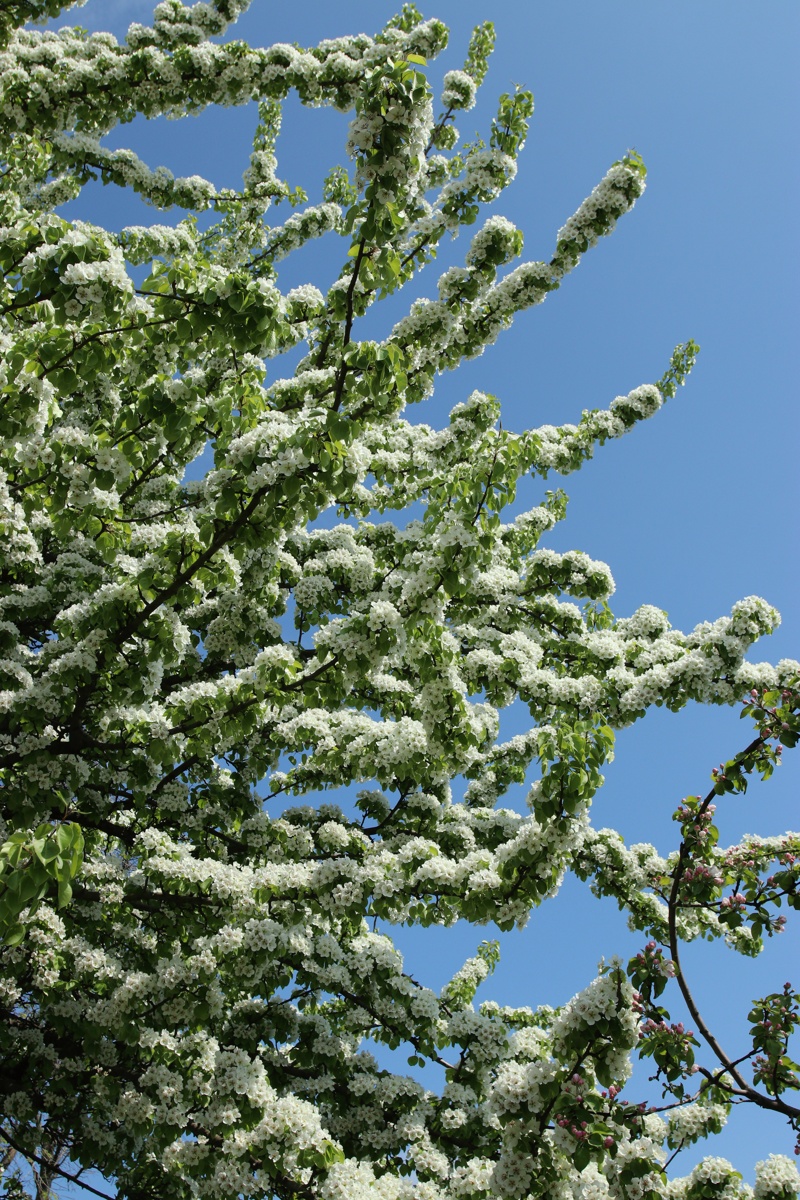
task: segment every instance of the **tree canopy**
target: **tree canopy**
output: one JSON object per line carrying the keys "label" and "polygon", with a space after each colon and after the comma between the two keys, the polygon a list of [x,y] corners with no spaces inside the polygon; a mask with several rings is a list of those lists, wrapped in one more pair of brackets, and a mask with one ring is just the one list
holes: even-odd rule
{"label": "tree canopy", "polygon": [[[522,261],[523,235],[505,217],[480,214],[513,180],[534,104],[524,88],[502,95],[485,136],[459,148],[455,117],[472,107],[494,43],[490,21],[475,29],[463,68],[448,70],[435,106],[427,66],[447,46],[447,28],[408,5],[375,36],[345,36],[308,49],[220,40],[248,0],[158,4],[151,26],[131,25],[125,43],[75,27],[41,32],[24,25],[69,7],[58,0],[15,0],[0,11],[0,307],[0,672],[1,1153],[6,1197],[25,1195],[24,1159],[43,1198],[60,1180],[129,1199],[486,1200],[491,1196],[637,1200],[791,1200],[800,1177],[784,1155],[758,1165],[754,1192],[726,1160],[708,1156],[687,1176],[667,1180],[667,1159],[722,1128],[732,1102],[757,1105],[800,1132],[791,1037],[800,1021],[800,996],[789,983],[753,1000],[744,1051],[721,1047],[680,966],[684,941],[721,938],[746,955],[783,927],[782,904],[798,908],[799,834],[718,845],[714,804],[771,770],[800,734],[800,663],[753,663],[744,656],[779,618],[758,596],[684,634],[651,604],[617,618],[610,569],[582,552],[558,553],[540,544],[566,513],[566,496],[545,486],[657,413],[685,381],[699,348],[690,341],[665,356],[665,374],[564,425],[509,431],[496,396],[473,391],[440,430],[417,419],[440,374],[483,352],[522,311],[542,302],[643,195],[646,165],[634,150],[619,158],[558,232],[548,260]],[[439,993],[407,973],[390,933],[399,923],[522,926],[571,869],[627,911],[643,947],[628,963],[613,959],[561,1008],[473,1003],[498,957],[488,940]],[[677,711],[690,701],[739,706],[753,728],[737,755],[714,770],[711,790],[679,804],[675,849],[633,844],[589,819],[616,734],[658,704]],[[102,140],[138,114],[175,116],[257,100],[259,120],[241,189],[218,189],[200,174],[182,179]],[[293,89],[304,104],[352,112],[346,167],[332,164],[316,203],[275,173],[281,103]],[[189,209],[180,222],[108,230],[56,211],[94,178],[133,190],[158,210]],[[367,311],[414,280],[461,227],[472,227],[462,265],[447,269],[378,340],[360,335]],[[279,288],[278,262],[322,235],[342,241],[342,270],[332,284]],[[661,1099],[626,1089],[636,1055],[653,1061]],[[531,714],[527,732],[502,741],[498,714],[517,701]],[[542,481],[541,503],[520,513],[516,486],[526,475]],[[438,1090],[385,1052],[403,1049],[411,1067],[438,1066]],[[664,1005],[678,990],[694,1021],[690,1031]],[[326,802],[325,791],[353,787],[351,807]],[[526,816],[502,803],[525,786]],[[84,1176],[93,1167],[109,1182],[105,1192]]]}

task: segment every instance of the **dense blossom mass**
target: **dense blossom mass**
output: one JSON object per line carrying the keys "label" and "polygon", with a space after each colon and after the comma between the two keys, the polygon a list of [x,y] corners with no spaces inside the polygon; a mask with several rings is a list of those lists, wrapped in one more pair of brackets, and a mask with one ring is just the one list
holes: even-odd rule
{"label": "dense blossom mass", "polygon": [[[507,431],[495,396],[473,392],[440,430],[403,414],[430,396],[437,375],[482,352],[521,311],[542,302],[643,195],[646,169],[634,152],[614,163],[539,261],[520,261],[523,235],[501,215],[479,216],[513,179],[533,105],[529,92],[503,95],[486,138],[457,150],[456,113],[472,108],[494,41],[489,22],[475,29],[463,69],[447,69],[439,108],[428,80],[448,31],[409,5],[378,34],[257,50],[227,35],[248,0],[158,4],[151,26],[131,25],[125,42],[76,28],[36,30],[26,23],[69,7],[60,0],[10,0],[0,10],[0,540],[0,933],[0,1149],[7,1197],[24,1195],[25,1179],[72,1180],[134,1200],[490,1200],[735,1200],[791,1200],[800,1180],[791,1159],[776,1154],[757,1166],[754,1190],[718,1156],[668,1181],[666,1160],[723,1127],[732,1102],[757,1104],[798,1130],[789,1042],[800,1018],[792,985],[753,1001],[747,1049],[727,1055],[695,1004],[679,958],[682,941],[720,936],[748,955],[782,927],[781,900],[796,908],[800,834],[718,847],[713,802],[770,770],[798,735],[798,662],[751,663],[746,652],[779,618],[756,596],[685,634],[650,604],[619,620],[607,604],[615,585],[606,564],[539,544],[566,513],[564,493],[547,490],[528,512],[513,506],[518,479],[574,472],[601,446],[659,412],[692,367],[696,346],[678,346],[664,376],[562,425]],[[564,1007],[506,1008],[474,997],[498,958],[487,941],[439,993],[410,977],[389,935],[396,923],[522,926],[571,868],[627,910],[643,948],[627,965],[613,959]],[[676,711],[688,702],[746,705],[754,739],[716,771],[708,797],[687,797],[676,812],[679,848],[666,854],[591,825],[589,811],[617,730],[658,704]],[[253,153],[238,192],[149,165],[104,139],[136,114],[173,116],[258,101]],[[303,103],[350,111],[349,166],[331,169],[314,203],[275,174],[281,102],[293,89]],[[185,219],[113,231],[57,214],[92,179],[132,189],[156,209],[188,208]],[[472,225],[465,252],[379,340],[360,337],[360,317],[431,263],[443,238]],[[343,268],[333,284],[280,290],[277,263],[320,236],[341,239]],[[635,1054],[653,1060],[663,1099],[642,1103],[626,1088]],[[440,1091],[396,1069],[385,1047],[445,1073]],[[520,700],[531,714],[528,731],[501,741],[499,711]],[[681,988],[694,1028],[673,1021],[661,998]],[[286,378],[270,361],[298,346],[303,357]],[[354,786],[352,808],[326,803],[326,789]],[[522,816],[502,799],[525,784],[529,810]]]}

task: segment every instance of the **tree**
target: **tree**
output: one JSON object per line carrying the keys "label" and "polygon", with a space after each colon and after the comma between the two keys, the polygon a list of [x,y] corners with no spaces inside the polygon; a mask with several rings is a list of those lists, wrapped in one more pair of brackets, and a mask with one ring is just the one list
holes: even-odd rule
{"label": "tree", "polygon": [[[426,65],[446,46],[446,28],[407,5],[376,38],[346,37],[311,50],[213,42],[247,4],[159,5],[151,28],[132,26],[126,45],[75,29],[39,35],[19,27],[64,5],[23,0],[3,12],[3,324],[2,433],[3,840],[1,850],[4,1159],[32,1162],[43,1189],[95,1167],[126,1197],[438,1198],[500,1196],[729,1197],[749,1195],[730,1163],[709,1157],[682,1182],[666,1184],[665,1158],[721,1127],[732,1102],[759,1105],[798,1128],[797,1069],[788,1050],[800,1003],[791,985],[753,1001],[749,1049],[731,1057],[695,1003],[679,957],[683,940],[723,936],[747,954],[781,928],[780,901],[797,907],[797,837],[756,839],[720,850],[712,817],[715,800],[770,772],[800,730],[799,664],[750,664],[743,655],[778,615],[755,596],[686,635],[649,604],[622,620],[610,612],[611,572],[582,553],[556,554],[538,542],[566,513],[560,490],[504,521],[521,477],[568,473],[672,399],[692,366],[697,346],[678,346],[663,377],[566,426],[508,432],[495,397],[474,392],[440,431],[402,415],[430,395],[436,376],[490,345],[518,312],[542,301],[643,194],[646,168],[634,151],[618,161],[559,232],[551,260],[519,264],[521,233],[494,215],[472,236],[463,264],[438,278],[438,300],[417,301],[380,342],[358,336],[373,302],[396,294],[512,180],[533,104],[525,90],[502,96],[488,138],[456,151],[455,114],[471,107],[493,44],[491,24],[475,29],[464,68],[446,73],[440,115],[434,115]],[[407,974],[389,934],[397,923],[523,924],[571,867],[628,911],[644,947],[627,965],[615,960],[560,1010],[472,1004],[498,953],[487,941],[438,995]],[[743,705],[756,735],[715,773],[709,795],[686,798],[676,812],[678,848],[667,856],[591,826],[588,812],[619,729],[660,703],[676,711],[689,701]],[[179,180],[101,142],[122,121],[256,98],[261,118],[241,190],[219,192],[199,175]],[[293,87],[304,103],[350,109],[352,174],[334,166],[317,204],[275,175],[281,102]],[[110,231],[59,217],[55,210],[96,176],[133,189],[161,210],[177,205],[214,218]],[[311,285],[279,291],[277,261],[323,233],[344,239],[343,270],[326,294]],[[622,1095],[633,1053],[652,1059],[663,1095],[640,1106]],[[758,1168],[757,1197],[795,1196],[799,1176],[779,1155]],[[445,1072],[437,1093],[375,1056],[376,1043]],[[519,699],[530,709],[529,733],[500,742],[497,712]],[[662,1001],[670,978],[692,1013],[694,1034],[672,1020]],[[304,345],[292,375],[269,382],[264,362]],[[352,811],[323,801],[326,788],[359,786]],[[529,816],[501,806],[502,796],[528,781]],[[198,480],[186,470],[210,445],[214,465]],[[269,210],[283,202],[295,209],[280,225]]]}

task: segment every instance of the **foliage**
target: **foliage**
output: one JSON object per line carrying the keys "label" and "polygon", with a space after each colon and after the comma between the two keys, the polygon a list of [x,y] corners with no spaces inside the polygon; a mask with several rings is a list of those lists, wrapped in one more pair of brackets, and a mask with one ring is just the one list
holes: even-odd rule
{"label": "foliage", "polygon": [[[798,1126],[797,1067],[789,1051],[800,999],[791,986],[752,1003],[752,1049],[730,1059],[697,1009],[678,960],[682,940],[721,936],[747,954],[782,927],[779,905],[798,906],[798,838],[758,839],[719,849],[712,802],[770,770],[800,729],[797,663],[749,664],[744,653],[778,618],[758,597],[684,635],[651,605],[617,620],[607,603],[614,584],[606,564],[538,546],[566,511],[561,491],[507,520],[520,477],[568,473],[675,397],[698,347],[678,346],[663,377],[559,427],[506,431],[496,397],[473,392],[441,431],[405,418],[405,407],[430,397],[436,374],[482,352],[522,310],[542,302],[644,192],[646,167],[635,152],[620,159],[558,233],[550,260],[520,262],[522,233],[494,214],[472,236],[463,264],[440,275],[437,299],[416,302],[380,342],[356,335],[373,302],[398,292],[513,179],[534,102],[524,89],[502,96],[487,138],[456,151],[455,113],[471,109],[495,40],[490,22],[474,31],[464,68],[445,73],[441,114],[434,116],[427,64],[446,47],[446,29],[409,5],[375,37],[345,37],[310,50],[219,40],[247,0],[158,4],[152,26],[131,25],[126,44],[78,29],[33,32],[20,25],[66,7],[51,0],[16,0],[0,16],[2,91],[0,456],[3,823],[0,850],[2,1131],[6,1197],[22,1193],[15,1155],[49,1184],[96,1168],[131,1200],[199,1196],[411,1200],[498,1197],[741,1197],[749,1193],[728,1163],[709,1157],[685,1179],[666,1184],[665,1155],[721,1129],[732,1101],[757,1104]],[[559,1011],[473,1003],[498,954],[487,941],[438,995],[408,975],[387,931],[397,923],[523,925],[570,868],[616,899],[649,941],[626,969],[616,959]],[[711,792],[678,808],[679,850],[666,858],[590,825],[589,809],[619,729],[653,706],[744,701],[757,737],[714,773]],[[102,141],[136,114],[174,116],[256,99],[260,115],[242,189],[219,191],[202,177],[178,178]],[[350,110],[349,169],[333,167],[316,204],[275,175],[281,102],[293,88],[304,103]],[[191,209],[179,223],[109,231],[56,213],[95,179],[133,189],[154,207]],[[342,238],[344,267],[325,295],[311,284],[281,292],[276,264],[320,235]],[[634,1052],[654,1062],[665,1105],[631,1104],[622,1096]],[[442,1093],[378,1064],[375,1043],[444,1069]],[[794,1196],[798,1177],[786,1158],[758,1165],[756,1197]],[[500,742],[498,711],[519,699],[530,711],[530,731]],[[693,1015],[696,1033],[673,1021],[661,1000],[671,978]],[[528,816],[500,806],[502,796],[531,778]],[[267,362],[302,345],[294,373],[267,377]],[[354,812],[325,802],[325,789],[359,786]],[[186,471],[207,448],[214,462],[200,479]]]}

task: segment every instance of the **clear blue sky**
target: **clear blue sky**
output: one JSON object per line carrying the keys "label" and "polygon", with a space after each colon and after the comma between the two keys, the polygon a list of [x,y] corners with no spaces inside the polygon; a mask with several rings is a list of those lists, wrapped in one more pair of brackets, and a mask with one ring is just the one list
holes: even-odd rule
{"label": "clear blue sky", "polygon": [[[555,0],[442,0],[422,9],[451,26],[450,48],[429,70],[435,87],[446,69],[461,66],[472,24],[490,17],[496,23],[497,47],[478,107],[458,122],[463,138],[487,131],[497,94],[519,83],[533,90],[537,106],[516,181],[494,206],[526,233],[526,258],[549,258],[557,230],[616,158],[634,146],[648,163],[648,190],[635,209],[544,305],[528,313],[480,359],[443,378],[422,419],[435,424],[476,386],[500,396],[508,429],[575,420],[583,407],[605,407],[614,396],[661,377],[675,343],[693,337],[703,349],[690,383],[657,417],[601,451],[580,473],[562,482],[571,498],[569,517],[549,546],[581,549],[609,563],[618,584],[613,609],[624,616],[644,602],[660,606],[680,629],[723,615],[740,596],[760,594],[781,610],[785,624],[752,658],[800,658],[800,580],[797,567],[798,457],[797,374],[798,278],[796,129],[800,8],[795,0],[669,0]],[[618,755],[593,811],[596,824],[617,826],[632,841],[653,841],[663,853],[675,844],[670,814],[683,795],[706,791],[710,768],[740,749],[747,734],[735,711],[690,709],[677,716],[658,710],[619,738]],[[630,954],[640,947],[613,904],[596,902],[582,885],[567,881],[560,897],[535,915],[525,931],[504,936],[502,964],[481,994],[508,1004],[562,1003],[592,978],[599,955]],[[800,939],[791,922],[755,964],[717,946],[689,947],[685,963],[700,1005],[732,1057],[743,1051],[748,1000],[798,977]],[[254,118],[253,110],[213,110],[193,120],[137,122],[114,133],[108,144],[132,146],[149,163],[235,187],[246,164]],[[231,34],[261,45],[283,40],[307,45],[344,33],[375,32],[396,7],[385,0],[307,1],[282,5],[256,0]],[[327,110],[304,110],[292,99],[279,145],[279,173],[318,200],[324,171],[342,159],[347,118]],[[719,808],[722,841],[735,841],[745,831],[771,834],[798,827],[799,750],[772,781]],[[409,969],[429,986],[440,986],[491,930],[398,931]],[[751,1182],[753,1162],[771,1152],[791,1153],[793,1139],[780,1121],[747,1108],[733,1114],[727,1131],[705,1151],[727,1155]],[[96,185],[64,212],[113,226],[179,218],[179,212],[157,216],[132,198]],[[122,36],[130,20],[149,21],[150,0],[90,0],[74,20]],[[280,279],[287,287],[306,280],[324,287],[337,270],[339,247],[330,254],[318,245]],[[688,1173],[703,1147],[684,1151],[673,1169]],[[465,254],[463,237],[439,259],[444,267]],[[415,294],[435,293],[435,266]]]}

